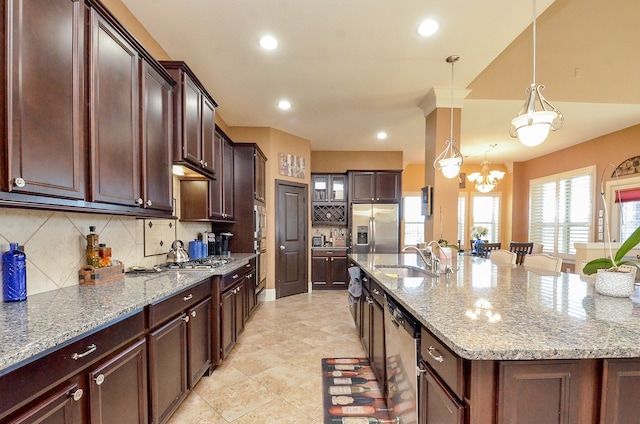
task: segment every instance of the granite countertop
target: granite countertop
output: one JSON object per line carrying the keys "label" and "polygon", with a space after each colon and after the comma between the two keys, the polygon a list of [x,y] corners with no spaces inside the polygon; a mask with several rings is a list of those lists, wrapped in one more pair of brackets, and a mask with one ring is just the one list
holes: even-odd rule
{"label": "granite countertop", "polygon": [[257,254],[232,254],[233,262],[211,270],[167,271],[148,274],[126,274],[123,282],[106,283],[98,285],[77,285],[29,296],[26,301],[13,303],[3,302],[0,306],[0,376],[25,362],[35,359],[86,335],[107,324],[133,313],[141,311],[145,306],[168,297],[213,276],[226,274],[247,264]]}
{"label": "granite countertop", "polygon": [[391,272],[383,273],[375,265],[411,265],[425,267],[415,254],[384,254],[377,255],[355,254],[349,256],[427,328],[452,350],[462,357],[471,360],[524,360],[547,359],[614,358],[640,357],[640,305],[627,298],[612,298],[595,293],[592,279],[569,273],[543,273],[528,269],[521,265],[496,265],[489,260],[470,256],[459,256],[457,264],[458,271],[448,277],[402,278],[393,277]]}

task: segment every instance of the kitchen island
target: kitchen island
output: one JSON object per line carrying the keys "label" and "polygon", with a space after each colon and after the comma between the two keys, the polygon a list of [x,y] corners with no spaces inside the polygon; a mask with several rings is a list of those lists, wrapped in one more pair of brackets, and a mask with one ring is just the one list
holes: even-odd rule
{"label": "kitchen island", "polygon": [[[467,256],[459,256],[454,274],[437,276],[414,273],[407,277],[404,269],[414,267],[426,268],[416,254],[395,254],[379,255],[353,254],[350,259],[422,325],[421,355],[430,372],[462,411],[462,420],[442,421],[475,423],[530,422],[622,423],[637,422],[640,412],[637,402],[625,402],[637,398],[637,388],[640,383],[640,306],[627,298],[613,298],[596,294],[592,282],[575,274],[538,272],[519,265],[497,265],[486,259]],[[455,363],[452,376],[440,375],[432,370],[449,360]],[[433,362],[427,350],[441,350],[445,360]],[[538,418],[541,409],[549,412]]]}

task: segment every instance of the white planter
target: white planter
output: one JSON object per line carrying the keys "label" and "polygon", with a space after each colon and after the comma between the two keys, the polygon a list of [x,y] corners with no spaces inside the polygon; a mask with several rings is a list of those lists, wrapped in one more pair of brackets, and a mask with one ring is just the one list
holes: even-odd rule
{"label": "white planter", "polygon": [[634,274],[627,272],[616,272],[600,269],[597,271],[595,287],[596,292],[600,294],[615,297],[630,297],[634,292]]}

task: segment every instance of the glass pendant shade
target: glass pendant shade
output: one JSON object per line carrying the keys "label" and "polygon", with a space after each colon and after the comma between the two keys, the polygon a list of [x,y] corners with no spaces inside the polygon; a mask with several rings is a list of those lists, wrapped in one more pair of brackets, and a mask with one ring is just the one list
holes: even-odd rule
{"label": "glass pendant shade", "polygon": [[476,190],[482,193],[487,193],[493,190],[504,176],[505,172],[495,170],[489,171],[488,167],[489,163],[486,159],[482,162],[482,167],[481,172],[475,172],[471,174],[467,177],[470,182],[475,183]]}
{"label": "glass pendant shade", "polygon": [[512,120],[512,125],[515,129],[517,136],[522,143],[526,146],[532,147],[541,144],[547,137],[558,114],[552,111],[537,111],[539,112],[534,112],[530,115],[524,114],[517,117]]}
{"label": "glass pendant shade", "polygon": [[439,160],[439,163],[444,176],[447,178],[455,178],[458,174],[460,170],[460,166],[462,162],[462,158],[448,158]]}

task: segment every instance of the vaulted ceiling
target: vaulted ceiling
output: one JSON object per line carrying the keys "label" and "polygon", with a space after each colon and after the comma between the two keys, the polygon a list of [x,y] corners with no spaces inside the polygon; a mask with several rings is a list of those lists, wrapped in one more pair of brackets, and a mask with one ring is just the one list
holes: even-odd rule
{"label": "vaulted ceiling", "polygon": [[[219,103],[218,112],[229,126],[269,126],[310,140],[313,150],[403,150],[405,163],[424,163],[424,112],[418,105],[432,88],[451,88],[451,65],[444,60],[454,53],[461,57],[454,67],[454,88],[471,90],[462,107],[461,136],[457,144],[469,163],[479,162],[491,143],[499,145],[491,151],[491,162],[509,163],[530,159],[592,138],[640,123],[640,0],[538,0],[536,83],[547,85],[543,93],[565,115],[564,129],[551,134],[544,144],[530,149],[508,135],[509,123],[524,104],[525,90],[532,83],[532,0],[487,0],[475,3],[463,0],[403,1],[373,0],[328,0],[317,2],[302,0],[122,0],[129,9],[174,60],[185,60]],[[417,34],[416,27],[425,17],[439,20],[440,31],[428,39]],[[279,40],[278,50],[264,51],[258,45],[258,39],[268,32]],[[293,104],[289,111],[277,109],[278,100],[286,98]],[[381,141],[376,138],[377,131],[386,131],[390,137]],[[444,150],[445,140],[439,142]]]}

